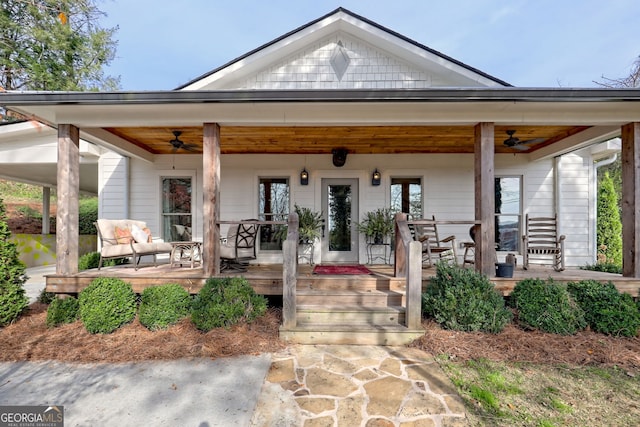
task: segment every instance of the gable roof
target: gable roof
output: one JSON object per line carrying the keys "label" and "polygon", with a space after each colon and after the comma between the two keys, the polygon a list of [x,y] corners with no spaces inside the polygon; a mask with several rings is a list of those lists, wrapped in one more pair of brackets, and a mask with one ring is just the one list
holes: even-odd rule
{"label": "gable roof", "polygon": [[[281,89],[286,87],[281,86],[267,87],[255,87],[239,86],[244,79],[269,71],[270,67],[279,67],[278,72],[289,69],[288,65],[300,61],[300,56],[306,54],[310,49],[324,49],[324,61],[328,64],[327,49],[341,47],[344,39],[353,44],[352,49],[375,50],[374,55],[383,57],[386,64],[402,64],[404,74],[415,76],[420,72],[428,74],[417,78],[427,81],[420,86],[395,86],[391,88],[424,88],[433,86],[464,87],[510,87],[510,84],[430,48],[361,16],[341,7],[330,13],[293,30],[179,87],[175,90],[257,89]],[[307,85],[298,88],[308,89],[327,88]],[[343,84],[329,88],[356,87]],[[355,79],[361,78],[359,72]],[[326,78],[317,77],[325,82]],[[305,81],[314,80],[306,77]]]}

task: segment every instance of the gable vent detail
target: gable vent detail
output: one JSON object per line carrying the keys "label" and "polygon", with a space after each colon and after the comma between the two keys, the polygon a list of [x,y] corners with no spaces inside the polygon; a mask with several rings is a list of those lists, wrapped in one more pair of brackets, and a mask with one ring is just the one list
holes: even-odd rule
{"label": "gable vent detail", "polygon": [[331,66],[339,81],[341,81],[351,61],[347,51],[340,40],[339,40],[332,53],[330,61]]}

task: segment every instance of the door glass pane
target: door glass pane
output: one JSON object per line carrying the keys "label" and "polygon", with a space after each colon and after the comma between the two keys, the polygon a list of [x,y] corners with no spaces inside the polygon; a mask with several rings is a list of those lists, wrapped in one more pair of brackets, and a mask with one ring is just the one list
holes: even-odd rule
{"label": "door glass pane", "polygon": [[[287,178],[261,178],[259,186],[259,219],[267,221],[280,221],[287,220],[287,216],[289,212],[289,187]],[[283,225],[265,224],[260,227],[260,250],[282,250],[282,240],[287,237],[282,229],[287,226]]]}
{"label": "door glass pane", "polygon": [[164,177],[162,180],[162,199],[163,235],[165,240],[176,241],[187,241],[192,240],[192,222],[191,203],[192,191],[191,178],[170,178]]}
{"label": "door glass pane", "polygon": [[499,251],[518,251],[520,243],[521,193],[521,177],[495,177],[495,242]]}
{"label": "door glass pane", "polygon": [[329,241],[329,251],[351,251],[351,226],[350,222],[352,197],[350,185],[329,185],[328,190],[328,203],[329,215],[328,219]]}

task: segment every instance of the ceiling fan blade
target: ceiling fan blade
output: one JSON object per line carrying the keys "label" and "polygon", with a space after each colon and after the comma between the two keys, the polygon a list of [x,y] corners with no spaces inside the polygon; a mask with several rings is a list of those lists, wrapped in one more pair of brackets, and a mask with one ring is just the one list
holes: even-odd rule
{"label": "ceiling fan blade", "polygon": [[529,140],[521,141],[517,144],[528,144],[539,143],[545,141],[545,138],[536,138]]}

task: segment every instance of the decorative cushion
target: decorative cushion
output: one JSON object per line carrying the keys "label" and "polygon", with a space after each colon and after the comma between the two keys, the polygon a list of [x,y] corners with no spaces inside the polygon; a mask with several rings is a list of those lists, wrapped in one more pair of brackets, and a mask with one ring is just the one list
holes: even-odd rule
{"label": "decorative cushion", "polygon": [[141,228],[135,224],[131,224],[131,235],[137,244],[138,243],[148,243],[149,241],[149,234]]}
{"label": "decorative cushion", "polygon": [[153,241],[151,230],[147,227],[146,227],[142,229],[148,236],[147,242],[150,243],[154,242]]}
{"label": "decorative cushion", "polygon": [[132,235],[131,231],[127,228],[123,228],[116,226],[114,229],[114,233],[116,240],[118,244],[129,244],[133,238]]}

